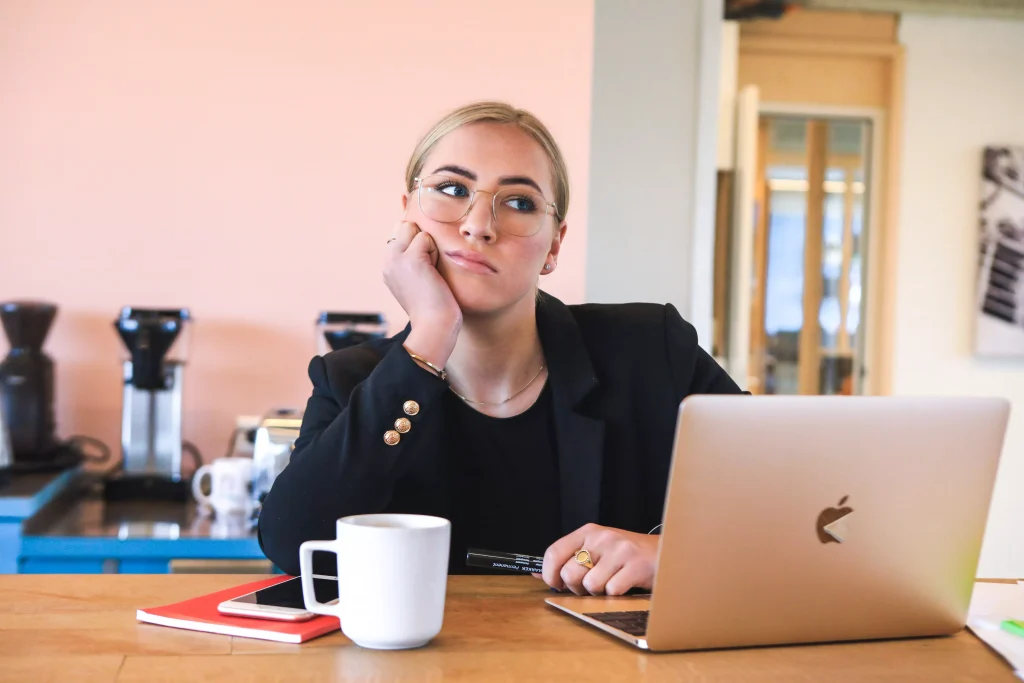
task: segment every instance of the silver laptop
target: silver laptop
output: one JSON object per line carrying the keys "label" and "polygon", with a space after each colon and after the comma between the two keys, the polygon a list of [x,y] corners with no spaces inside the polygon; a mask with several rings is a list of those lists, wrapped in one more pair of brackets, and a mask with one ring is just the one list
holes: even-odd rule
{"label": "silver laptop", "polygon": [[1009,403],[1001,399],[965,398],[693,396],[680,405],[671,474],[661,532],[656,583],[650,596],[608,597],[554,596],[547,603],[643,649],[663,651],[944,635],[963,629],[972,590],[991,496],[1009,414]]}

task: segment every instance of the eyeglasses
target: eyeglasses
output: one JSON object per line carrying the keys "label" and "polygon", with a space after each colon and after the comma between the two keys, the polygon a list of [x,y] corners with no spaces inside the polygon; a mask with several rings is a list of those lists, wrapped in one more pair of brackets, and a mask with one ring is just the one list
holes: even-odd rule
{"label": "eyeglasses", "polygon": [[493,193],[473,188],[463,180],[452,176],[438,174],[416,179],[419,208],[426,217],[439,222],[450,223],[458,221],[465,217],[473,207],[477,192],[492,194],[492,213],[496,226],[504,232],[514,236],[529,237],[538,233],[543,226],[546,217],[549,213],[557,215],[555,202],[547,202],[544,196],[534,191],[516,188],[503,189]]}

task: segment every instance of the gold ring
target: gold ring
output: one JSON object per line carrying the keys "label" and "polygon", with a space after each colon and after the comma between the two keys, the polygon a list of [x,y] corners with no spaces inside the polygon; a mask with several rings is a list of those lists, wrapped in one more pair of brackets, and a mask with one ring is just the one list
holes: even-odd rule
{"label": "gold ring", "polygon": [[575,554],[575,559],[577,563],[589,569],[593,568],[594,564],[593,565],[591,554],[586,549],[580,549]]}

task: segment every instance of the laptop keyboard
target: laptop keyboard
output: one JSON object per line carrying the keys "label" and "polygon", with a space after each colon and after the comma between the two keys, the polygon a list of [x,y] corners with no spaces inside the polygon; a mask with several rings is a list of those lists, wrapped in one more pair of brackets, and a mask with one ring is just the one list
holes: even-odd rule
{"label": "laptop keyboard", "polygon": [[633,636],[641,637],[646,635],[649,611],[627,611],[611,612],[585,613],[586,616],[623,631]]}

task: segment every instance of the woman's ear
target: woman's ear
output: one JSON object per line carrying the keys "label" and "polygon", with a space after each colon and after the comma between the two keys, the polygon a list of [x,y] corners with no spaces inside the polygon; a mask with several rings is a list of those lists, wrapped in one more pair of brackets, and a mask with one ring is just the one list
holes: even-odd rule
{"label": "woman's ear", "polygon": [[555,233],[544,265],[542,268],[542,274],[549,274],[554,271],[560,251],[562,240],[563,242],[567,229],[567,224],[563,220],[559,225],[558,229]]}
{"label": "woman's ear", "polygon": [[567,225],[565,221],[562,221],[559,226],[553,237],[551,246],[549,253],[556,261],[559,254],[562,242],[564,241],[567,230]]}
{"label": "woman's ear", "polygon": [[403,212],[407,210],[407,207],[409,196],[408,194],[403,194],[402,197],[402,206]]}

